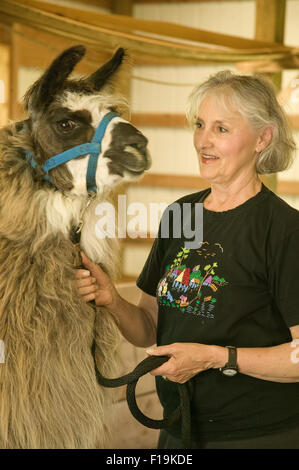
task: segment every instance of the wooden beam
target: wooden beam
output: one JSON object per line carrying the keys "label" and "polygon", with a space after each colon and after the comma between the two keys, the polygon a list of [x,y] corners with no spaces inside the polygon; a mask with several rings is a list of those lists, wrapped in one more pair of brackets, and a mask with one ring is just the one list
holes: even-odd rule
{"label": "wooden beam", "polygon": [[[167,3],[171,4],[176,3],[182,3],[182,0],[181,1],[179,0],[134,0],[134,3],[139,4],[149,4],[154,3],[152,4],[161,3]],[[184,3],[206,3],[210,1],[216,1],[214,0],[184,0]],[[231,1],[240,2],[245,1],[247,0],[229,0]],[[227,3],[227,0],[217,0],[220,1],[224,2],[226,1]],[[255,0],[251,0],[253,1]]]}
{"label": "wooden beam", "polygon": [[[73,39],[65,38],[49,32],[42,31],[20,24],[18,30],[14,32],[22,38],[19,44],[19,65],[25,67],[43,68],[48,65],[55,56],[67,48],[78,44],[78,39]],[[95,70],[96,66],[102,64],[111,57],[111,54],[97,50],[87,43],[87,53],[81,62],[77,65],[76,70],[78,73],[87,74]],[[160,57],[147,55],[133,57],[133,61],[134,65],[151,66],[186,66],[187,63],[185,59],[181,59],[173,56],[165,57]],[[8,26],[1,25],[1,13],[0,16],[0,43],[10,43],[10,34]],[[290,64],[290,68],[294,69],[294,57]],[[32,54],[33,47],[35,53]],[[250,62],[247,67],[250,68]],[[83,40],[81,44],[85,44]],[[3,23],[5,22],[3,17]]]}
{"label": "wooden beam", "polygon": [[[47,67],[55,57],[65,49],[78,44],[78,40],[73,40],[59,36],[50,32],[40,31],[25,25],[18,25],[18,28],[14,30],[14,34],[19,38],[18,42],[19,54],[19,66],[27,67],[31,67],[43,69]],[[87,48],[86,54],[76,67],[76,73],[84,75],[87,75],[93,72],[110,58],[111,54],[93,49],[90,45]],[[32,52],[34,49],[34,55]]]}
{"label": "wooden beam", "polygon": [[[131,185],[136,185],[144,187],[157,187],[183,189],[202,190],[210,187],[208,182],[199,176],[187,175],[165,174],[151,173],[147,173],[139,182],[127,183]],[[299,196],[299,181],[293,180],[279,180],[278,182],[277,189],[280,194]],[[266,175],[261,178],[265,184],[270,175]]]}
{"label": "wooden beam", "polygon": [[188,189],[201,190],[210,187],[209,183],[199,176],[186,175],[166,174],[148,173],[144,175],[141,181],[132,183],[140,186],[147,187],[160,187],[169,188]]}
{"label": "wooden beam", "polygon": [[134,245],[138,244],[138,246],[145,246],[152,245],[154,241],[154,238],[152,238],[149,236],[148,236],[145,238],[138,237],[134,238],[128,236],[125,238],[121,239],[121,244],[124,245]]}
{"label": "wooden beam", "polygon": [[[22,38],[19,44],[19,66],[39,68],[42,69],[50,63],[53,58],[65,49],[78,44],[78,40],[65,38],[49,32],[42,31],[20,24],[18,30],[14,32]],[[90,45],[86,43],[87,49],[86,55],[76,68],[76,72],[84,74],[88,74],[94,71],[96,67],[110,58],[111,54],[97,50]],[[176,57],[171,56],[167,57],[158,57],[147,54],[142,57],[133,57],[134,65],[151,66],[186,66],[186,60],[182,60]],[[0,16],[0,42],[10,44],[10,36],[9,25],[1,24],[1,13]],[[34,47],[34,54],[31,53]],[[83,40],[81,44],[85,44]],[[5,22],[3,17],[3,23]]]}
{"label": "wooden beam", "polygon": [[[188,124],[184,114],[157,113],[132,113],[131,120],[133,124],[139,127],[156,127],[179,128],[187,128]],[[288,120],[293,130],[299,130],[299,115],[287,115]]]}
{"label": "wooden beam", "polygon": [[103,8],[110,10],[111,10],[112,0],[72,0],[72,3],[77,3],[79,4],[78,7],[82,6],[83,3],[87,5],[92,6]]}
{"label": "wooden beam", "polygon": [[240,62],[236,64],[237,71],[238,70],[244,73],[251,73],[255,72],[264,73],[268,73],[272,74],[274,73],[281,72],[284,70],[293,70],[299,68],[299,58],[294,55],[290,55],[284,59],[275,61],[262,61]]}
{"label": "wooden beam", "polygon": [[131,119],[132,123],[138,127],[140,126],[149,127],[163,127],[178,128],[182,128],[187,127],[187,122],[184,114],[157,113],[132,113]]}
{"label": "wooden beam", "polygon": [[277,187],[277,191],[279,194],[293,196],[299,196],[299,181],[293,180],[278,180]]}

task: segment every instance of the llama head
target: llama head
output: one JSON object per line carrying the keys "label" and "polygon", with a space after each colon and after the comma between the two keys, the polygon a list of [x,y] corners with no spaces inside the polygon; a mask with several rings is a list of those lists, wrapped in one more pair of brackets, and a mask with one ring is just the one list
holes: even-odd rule
{"label": "llama head", "polygon": [[[43,174],[40,169],[48,159],[69,149],[91,141],[96,130],[103,117],[112,111],[116,112],[120,115],[112,119],[107,126],[101,145],[99,156],[94,175],[97,190],[102,192],[121,182],[136,179],[141,176],[150,165],[150,159],[147,149],[147,140],[140,131],[122,117],[129,110],[124,98],[117,94],[117,87],[122,73],[127,65],[126,53],[122,48],[118,49],[110,60],[87,78],[76,79],[70,79],[69,75],[85,53],[85,48],[81,46],[75,46],[65,51],[55,59],[39,80],[35,82],[25,95],[25,106],[29,114],[28,126],[32,135],[35,158],[38,165],[37,173]],[[75,195],[83,195],[87,194],[86,177],[89,159],[89,154],[83,154],[51,170],[50,177],[55,186],[65,192],[67,191]]]}

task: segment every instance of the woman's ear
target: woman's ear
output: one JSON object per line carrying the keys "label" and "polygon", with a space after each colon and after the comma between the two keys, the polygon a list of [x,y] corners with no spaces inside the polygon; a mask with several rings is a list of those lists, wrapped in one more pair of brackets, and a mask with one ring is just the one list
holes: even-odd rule
{"label": "woman's ear", "polygon": [[258,138],[257,144],[256,147],[256,152],[258,153],[264,150],[270,143],[273,137],[274,132],[274,128],[272,126],[268,126],[262,131]]}

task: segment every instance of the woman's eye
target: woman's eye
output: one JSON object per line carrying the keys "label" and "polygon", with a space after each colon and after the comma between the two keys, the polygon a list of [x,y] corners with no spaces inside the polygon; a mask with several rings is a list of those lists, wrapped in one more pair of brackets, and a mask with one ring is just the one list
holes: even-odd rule
{"label": "woman's eye", "polygon": [[197,120],[195,124],[196,128],[200,128],[203,127],[203,126],[202,122],[198,121]]}
{"label": "woman's eye", "polygon": [[74,121],[70,120],[61,120],[63,121],[59,121],[58,124],[59,128],[64,131],[68,131],[72,130],[76,127],[76,123]]}
{"label": "woman's eye", "polygon": [[225,128],[221,126],[219,126],[219,130],[221,133],[225,133],[229,131]]}

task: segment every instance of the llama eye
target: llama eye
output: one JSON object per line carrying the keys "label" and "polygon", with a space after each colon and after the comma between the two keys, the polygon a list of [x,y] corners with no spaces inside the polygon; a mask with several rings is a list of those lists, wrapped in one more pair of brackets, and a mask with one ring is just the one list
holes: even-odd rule
{"label": "llama eye", "polygon": [[60,130],[64,131],[68,131],[72,130],[76,127],[76,123],[74,121],[70,120],[63,120],[58,122],[58,127],[59,125]]}

